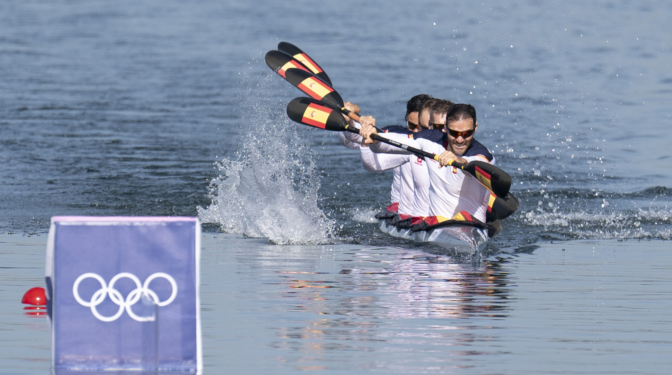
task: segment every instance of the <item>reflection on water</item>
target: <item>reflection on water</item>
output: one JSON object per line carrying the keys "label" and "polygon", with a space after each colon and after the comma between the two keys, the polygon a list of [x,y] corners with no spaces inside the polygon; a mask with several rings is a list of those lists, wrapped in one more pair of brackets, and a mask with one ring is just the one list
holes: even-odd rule
{"label": "reflection on water", "polygon": [[[463,318],[479,314],[492,317],[505,317],[507,293],[506,286],[506,272],[502,272],[499,263],[486,263],[476,268],[470,265],[452,263],[452,259],[445,256],[436,256],[405,250],[381,253],[389,258],[384,260],[378,259],[368,251],[350,253],[356,261],[378,263],[368,267],[342,268],[338,274],[350,276],[339,281],[328,280],[329,276],[318,273],[302,273],[287,271],[279,271],[292,291],[285,292],[290,296],[303,300],[320,301],[332,301],[323,305],[312,304],[305,308],[323,315],[334,315],[383,316],[390,318]],[[373,292],[375,297],[357,295]],[[338,289],[333,291],[324,289]]]}
{"label": "reflection on water", "polygon": [[443,370],[465,357],[482,354],[482,350],[471,348],[474,343],[485,344],[492,340],[493,321],[506,319],[508,310],[510,276],[500,260],[488,261],[476,265],[457,263],[449,256],[428,254],[421,251],[396,248],[359,248],[329,253],[334,263],[329,266],[323,254],[303,254],[304,261],[295,258],[273,265],[269,260],[278,256],[276,248],[254,254],[265,266],[275,268],[275,280],[269,283],[280,287],[278,292],[284,301],[287,313],[280,323],[272,327],[277,338],[270,345],[281,353],[276,359],[281,363],[299,363],[298,369],[311,370],[343,367],[336,359],[345,353],[356,351],[391,353],[403,359],[391,367],[384,363],[361,363],[360,366],[391,370],[402,370],[407,365],[417,370],[419,366],[426,371]]}
{"label": "reflection on water", "polygon": [[46,307],[40,306],[27,306],[23,308],[24,310],[24,315],[32,317],[46,317]]}
{"label": "reflection on water", "polygon": [[[499,254],[479,264],[455,262],[452,257],[393,247],[379,248],[357,245],[319,246],[274,246],[260,240],[205,233],[203,237],[201,280],[204,373],[261,374],[292,374],[299,370],[327,370],[331,373],[347,374],[377,371],[384,373],[588,373],[669,374],[671,344],[669,273],[671,261],[668,243],[652,241],[595,243],[567,242],[524,249],[527,253]],[[26,290],[43,282],[45,237],[0,237],[0,251],[9,266],[0,269],[0,359],[2,373],[50,374],[50,329],[45,317],[27,316],[19,300]]]}

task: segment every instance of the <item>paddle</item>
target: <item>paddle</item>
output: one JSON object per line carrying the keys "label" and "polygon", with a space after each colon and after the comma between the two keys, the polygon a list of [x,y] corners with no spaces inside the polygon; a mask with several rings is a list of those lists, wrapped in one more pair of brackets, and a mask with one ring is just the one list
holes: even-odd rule
{"label": "paddle", "polygon": [[[298,123],[330,131],[348,131],[359,134],[359,130],[349,125],[340,113],[338,108],[328,103],[319,100],[307,98],[295,98],[287,105],[287,113],[290,119]],[[500,169],[486,162],[472,161],[466,165],[454,162],[451,166],[462,170],[470,174],[498,197],[505,198],[509,191],[511,184],[511,179],[509,175]],[[406,150],[420,157],[425,157],[439,161],[439,156],[374,134],[371,138],[378,141]]]}
{"label": "paddle", "polygon": [[359,115],[346,109],[344,101],[338,92],[312,74],[303,70],[297,69],[291,69],[284,72],[286,74],[282,77],[307,95],[314,99],[322,101],[335,107],[342,113],[354,120],[359,122]]}
{"label": "paddle", "polygon": [[360,116],[344,108],[345,104],[340,94],[331,87],[331,83],[327,83],[311,72],[302,64],[291,56],[281,51],[270,51],[266,54],[265,61],[269,67],[294,86],[314,99],[321,100],[339,108],[340,111],[354,120],[358,121]]}
{"label": "paddle", "polygon": [[277,73],[285,79],[285,72],[290,69],[299,69],[308,72],[312,74],[308,67],[292,57],[293,56],[281,51],[273,50],[268,52],[265,56],[265,60],[268,66]]}
{"label": "paddle", "polygon": [[286,53],[291,56],[295,59],[300,62],[310,70],[314,74],[327,83],[331,86],[333,86],[332,82],[328,76],[319,65],[312,60],[307,54],[293,44],[286,42],[280,42],[278,45],[278,50]]}

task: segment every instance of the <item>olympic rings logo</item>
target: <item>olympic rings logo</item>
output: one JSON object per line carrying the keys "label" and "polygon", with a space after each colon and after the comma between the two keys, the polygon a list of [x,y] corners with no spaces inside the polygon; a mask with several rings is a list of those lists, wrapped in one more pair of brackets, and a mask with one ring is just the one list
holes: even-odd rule
{"label": "olympic rings logo", "polygon": [[[143,295],[147,296],[156,304],[161,307],[168,305],[176,298],[177,292],[177,285],[174,279],[169,275],[161,272],[150,275],[142,285],[140,281],[136,276],[130,273],[124,272],[118,274],[113,277],[108,286],[102,277],[94,273],[85,273],[78,277],[73,286],[73,295],[77,302],[86,307],[90,307],[92,312],[95,317],[104,322],[111,322],[116,320],[122,315],[125,310],[131,318],[139,322],[146,322],[154,320],[154,316],[147,317],[143,317],[136,315],[131,308],[140,300]],[[171,296],[166,301],[161,301],[155,292],[149,289],[149,285],[155,278],[164,278],[171,284],[172,290]],[[78,291],[79,285],[83,280],[88,278],[92,278],[98,281],[101,285],[101,289],[97,290],[92,296],[90,301],[86,301],[81,298]],[[121,278],[127,278],[132,280],[137,287],[127,295],[125,300],[119,291],[114,288],[115,283]],[[119,306],[117,313],[112,316],[103,316],[96,309],[106,298],[108,294],[111,301]]]}

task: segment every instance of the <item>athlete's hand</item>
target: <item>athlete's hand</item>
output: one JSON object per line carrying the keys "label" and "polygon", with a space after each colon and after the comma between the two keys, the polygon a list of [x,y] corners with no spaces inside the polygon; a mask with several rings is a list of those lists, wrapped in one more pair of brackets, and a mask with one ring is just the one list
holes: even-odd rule
{"label": "athlete's hand", "polygon": [[[360,109],[356,104],[352,104],[351,102],[347,102],[343,105],[345,109],[350,111],[351,112],[359,113]],[[354,125],[354,120],[349,117],[344,114],[343,113],[343,117],[344,117],[346,121],[348,121],[351,126]]]}
{"label": "athlete's hand", "polygon": [[361,116],[360,119],[360,124],[363,126],[360,130],[360,134],[364,139],[363,144],[372,144],[378,142],[371,139],[371,135],[378,133],[375,127],[375,118],[368,116]]}
{"label": "athlete's hand", "polygon": [[455,162],[465,164],[469,163],[464,159],[459,157],[452,152],[450,151],[445,151],[440,155],[439,156],[439,162],[441,166],[448,166]]}
{"label": "athlete's hand", "polygon": [[346,102],[344,105],[344,108],[352,112],[359,113],[360,111],[360,107],[357,105],[350,102]]}

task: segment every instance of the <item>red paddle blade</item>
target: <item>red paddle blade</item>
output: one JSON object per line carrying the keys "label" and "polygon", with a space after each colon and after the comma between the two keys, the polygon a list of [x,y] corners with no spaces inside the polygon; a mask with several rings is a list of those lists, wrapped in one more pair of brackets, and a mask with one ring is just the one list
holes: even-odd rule
{"label": "red paddle blade", "polygon": [[467,172],[478,179],[481,184],[482,184],[500,198],[506,197],[511,186],[512,181],[510,176],[502,170],[486,162],[478,161],[470,161],[464,169]]}
{"label": "red paddle blade", "polygon": [[287,107],[287,113],[290,119],[298,123],[326,130],[335,131],[345,131],[348,124],[341,114],[340,110],[326,103],[310,98],[301,97],[291,100]]}
{"label": "red paddle blade", "polygon": [[297,69],[290,69],[285,72],[285,79],[300,90],[305,93],[313,99],[320,100],[335,107],[340,108],[344,107],[344,102],[340,95],[330,86],[311,73]]}
{"label": "red paddle blade", "polygon": [[310,73],[310,70],[301,63],[293,58],[292,56],[287,54],[283,52],[274,50],[267,53],[265,57],[265,61],[270,68],[284,78],[286,78],[285,72],[290,69],[299,69]]}

